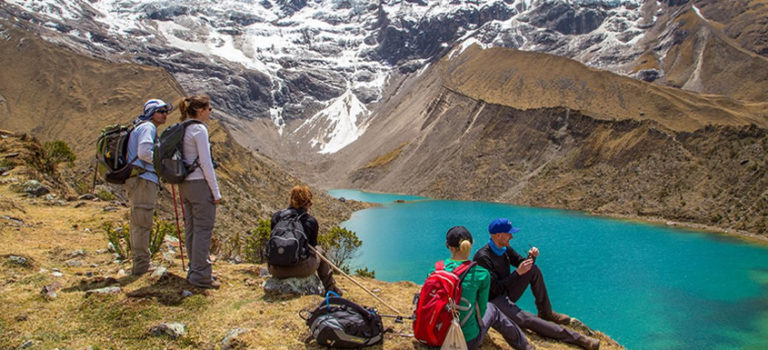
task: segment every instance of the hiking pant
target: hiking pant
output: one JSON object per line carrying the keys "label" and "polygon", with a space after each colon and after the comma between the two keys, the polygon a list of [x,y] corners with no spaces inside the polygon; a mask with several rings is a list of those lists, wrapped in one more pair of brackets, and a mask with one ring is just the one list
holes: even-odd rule
{"label": "hiking pant", "polygon": [[507,288],[509,298],[514,302],[518,301],[529,285],[534,296],[537,309],[539,314],[551,314],[552,308],[546,287],[544,281],[542,273],[538,266],[534,264],[528,272],[520,276],[515,283]]}
{"label": "hiking pant", "polygon": [[212,267],[209,257],[212,232],[215,221],[216,206],[213,202],[213,196],[206,180],[198,180],[184,181],[180,186],[180,193],[183,198],[185,225],[185,244],[189,260],[187,280],[190,284],[197,286],[209,286],[212,282]]}
{"label": "hiking pant", "polygon": [[533,331],[542,336],[562,341],[576,345],[577,340],[581,337],[581,334],[559,325],[542,319],[537,316],[522,310],[514,303],[510,297],[501,295],[489,302],[497,306],[500,311],[521,328]]}
{"label": "hiking pant", "polygon": [[147,272],[150,264],[150,253],[149,249],[150,239],[150,235],[153,224],[154,209],[159,188],[157,183],[136,176],[132,176],[127,179],[125,183],[125,187],[131,206],[130,231],[130,240],[133,263],[132,270],[132,275],[140,275]]}
{"label": "hiking pant", "polygon": [[[335,287],[335,281],[331,266],[314,254],[310,253],[309,257],[306,259],[293,266],[282,266],[268,265],[268,270],[273,277],[280,279],[295,277],[303,278],[311,275],[316,271],[326,291]],[[322,255],[326,254],[320,245],[314,247],[315,250]]]}
{"label": "hiking pant", "polygon": [[481,326],[480,333],[477,337],[467,342],[467,346],[469,350],[474,350],[480,347],[489,329],[492,328],[499,332],[510,346],[518,350],[534,350],[533,346],[528,341],[520,327],[516,324],[508,317],[494,304],[488,303],[486,311],[483,317]]}

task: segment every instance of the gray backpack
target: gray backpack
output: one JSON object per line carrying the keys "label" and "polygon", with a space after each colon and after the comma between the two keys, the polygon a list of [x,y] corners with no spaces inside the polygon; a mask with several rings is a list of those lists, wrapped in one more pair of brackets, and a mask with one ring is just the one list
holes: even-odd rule
{"label": "gray backpack", "polygon": [[173,125],[164,130],[156,142],[153,157],[153,164],[156,172],[160,179],[169,184],[179,184],[183,182],[185,178],[199,166],[199,157],[190,165],[184,164],[183,143],[186,127],[193,123],[203,123],[195,119],[189,119]]}
{"label": "gray backpack", "polygon": [[318,344],[333,348],[359,348],[376,344],[382,342],[385,331],[381,317],[375,308],[366,308],[346,299],[327,295],[325,300],[306,317],[300,314],[305,320],[310,329],[312,335]]}

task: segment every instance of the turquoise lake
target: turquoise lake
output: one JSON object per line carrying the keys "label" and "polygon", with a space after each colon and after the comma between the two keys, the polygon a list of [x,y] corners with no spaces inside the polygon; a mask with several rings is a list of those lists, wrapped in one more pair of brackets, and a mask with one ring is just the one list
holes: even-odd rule
{"label": "turquoise lake", "polygon": [[[414,196],[369,193],[352,190],[330,190],[331,196],[380,203],[381,206],[355,212],[342,226],[357,233],[363,244],[352,267],[366,266],[375,270],[377,279],[388,281],[407,280],[422,284],[433,262],[449,257],[445,244],[445,233],[451,226],[462,225],[469,229],[475,240],[473,252],[488,242],[487,224],[494,218],[507,216],[520,230],[511,242],[513,248],[524,255],[530,243],[542,252],[536,262],[543,272],[555,311],[567,313],[604,332],[629,349],[768,349],[768,248],[720,235],[596,217],[573,211],[534,208],[482,202],[435,200]],[[536,312],[529,289],[519,303],[524,309]],[[396,203],[399,198],[407,202]]]}

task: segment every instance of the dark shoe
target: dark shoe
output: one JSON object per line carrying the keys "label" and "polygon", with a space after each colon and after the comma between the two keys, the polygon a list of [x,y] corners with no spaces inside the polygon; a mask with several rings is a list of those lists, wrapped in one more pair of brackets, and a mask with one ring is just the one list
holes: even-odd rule
{"label": "dark shoe", "polygon": [[578,340],[577,338],[576,345],[577,345],[587,350],[599,350],[600,344],[600,340],[598,339],[585,336],[582,335]]}
{"label": "dark shoe", "polygon": [[565,325],[569,324],[571,320],[571,318],[567,315],[551,311],[550,313],[546,314],[539,313],[539,317],[545,320],[553,322],[558,324]]}
{"label": "dark shoe", "polygon": [[188,283],[195,287],[205,289],[219,289],[221,285],[220,284],[219,282],[215,281],[213,281],[209,284],[203,284],[197,285],[199,284],[194,284],[188,281]]}

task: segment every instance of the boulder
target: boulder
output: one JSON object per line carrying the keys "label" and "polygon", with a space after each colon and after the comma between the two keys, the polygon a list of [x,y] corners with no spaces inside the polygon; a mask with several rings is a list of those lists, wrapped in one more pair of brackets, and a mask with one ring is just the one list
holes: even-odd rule
{"label": "boulder", "polygon": [[266,280],[262,286],[265,290],[265,294],[273,296],[278,295],[323,295],[323,291],[324,289],[320,280],[314,273],[308,277],[279,279],[273,277]]}
{"label": "boulder", "polygon": [[42,196],[49,193],[50,189],[42,185],[39,181],[35,180],[29,180],[20,185],[12,185],[11,189],[16,192],[29,194],[31,196],[37,197]]}

